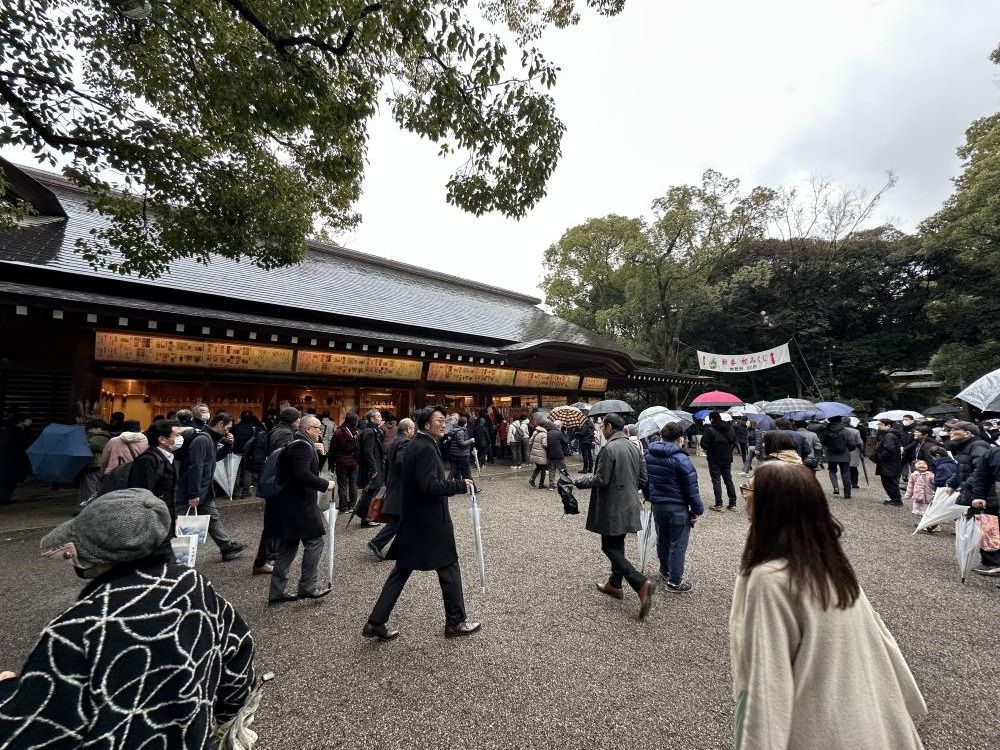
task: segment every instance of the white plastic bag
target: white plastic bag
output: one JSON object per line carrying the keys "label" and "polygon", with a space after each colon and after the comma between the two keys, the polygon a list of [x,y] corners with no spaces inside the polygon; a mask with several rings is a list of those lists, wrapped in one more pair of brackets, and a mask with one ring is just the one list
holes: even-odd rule
{"label": "white plastic bag", "polygon": [[202,544],[206,542],[208,535],[208,529],[211,518],[208,514],[196,514],[194,507],[189,507],[186,515],[177,517],[175,527],[175,535],[179,537],[192,535],[197,537],[199,543]]}

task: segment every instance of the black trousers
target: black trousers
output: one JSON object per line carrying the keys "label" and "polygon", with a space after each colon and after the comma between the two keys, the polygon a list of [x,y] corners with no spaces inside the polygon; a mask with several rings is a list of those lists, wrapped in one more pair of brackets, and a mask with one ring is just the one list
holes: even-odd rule
{"label": "black trousers", "polygon": [[374,544],[381,550],[386,546],[399,531],[401,516],[392,514],[383,514],[390,518],[390,519],[379,531],[371,541]]}
{"label": "black trousers", "polygon": [[450,477],[452,479],[472,479],[470,463],[470,458],[466,456],[463,458],[452,458],[451,463],[452,469]]}
{"label": "black trousers", "polygon": [[901,491],[899,485],[899,474],[888,476],[883,475],[880,477],[884,488],[889,498],[894,504],[898,504],[902,503]]}
{"label": "black trousers", "polygon": [[358,474],[359,468],[356,466],[352,468],[346,468],[336,467],[336,475],[338,494],[338,511],[344,511],[353,508],[357,501],[358,497]]}
{"label": "black trousers", "polygon": [[367,517],[371,502],[382,485],[376,480],[372,478],[365,486],[361,494],[361,497],[355,508],[355,515],[363,521],[367,520]]}
{"label": "black trousers", "polygon": [[839,489],[838,484],[838,471],[844,487],[844,494],[845,498],[851,498],[852,480],[849,461],[837,462],[829,461],[828,466],[829,474],[832,486],[835,491]]}
{"label": "black trousers", "polygon": [[731,472],[732,468],[731,464],[719,464],[709,461],[708,464],[709,472],[715,498],[715,507],[722,507],[722,485],[725,484],[726,489],[730,506],[735,506],[737,503],[736,491]]}
{"label": "black trousers", "polygon": [[[443,598],[446,622],[449,625],[456,625],[466,620],[466,616],[459,563],[457,562],[437,570]],[[401,567],[397,562],[385,583],[369,619],[373,625],[385,625],[405,585],[413,570]]]}
{"label": "black trousers", "polygon": [[279,551],[281,540],[267,536],[262,530],[255,559],[253,565],[255,568],[268,564],[274,564]]}
{"label": "black trousers", "polygon": [[581,443],[580,447],[583,461],[582,473],[592,473],[594,468],[594,448],[593,444],[587,444]]}
{"label": "black trousers", "polygon": [[856,489],[859,488],[859,467],[854,466],[850,466],[850,474],[852,487]]}
{"label": "black trousers", "polygon": [[739,442],[738,445],[741,457],[741,460],[745,463],[747,458],[748,452],[748,443]]}
{"label": "black trousers", "polygon": [[625,534],[611,536],[601,535],[601,549],[611,562],[611,574],[609,578],[609,583],[616,588],[621,588],[623,579],[627,580],[630,586],[637,592],[647,580],[645,576],[638,572],[625,556]]}

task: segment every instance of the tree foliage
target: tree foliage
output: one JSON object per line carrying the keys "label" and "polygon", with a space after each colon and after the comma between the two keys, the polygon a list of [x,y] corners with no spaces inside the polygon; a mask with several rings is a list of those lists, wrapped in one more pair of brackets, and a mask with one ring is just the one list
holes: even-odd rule
{"label": "tree foliage", "polygon": [[[545,27],[576,24],[582,6],[604,15],[619,13],[625,0],[482,0],[471,9],[468,0],[297,0],[149,0],[150,16],[132,21],[119,11],[124,0],[22,0],[4,3],[0,12],[0,141],[29,148],[40,160],[68,161],[67,176],[92,191],[94,206],[114,219],[111,227],[81,247],[89,261],[126,273],[158,276],[174,258],[191,256],[207,262],[210,254],[249,259],[266,268],[300,260],[305,238],[319,222],[334,231],[353,226],[365,163],[368,125],[384,96],[398,125],[429,140],[461,162],[447,184],[447,200],[475,214],[494,211],[519,218],[540,199],[559,157],[563,130],[549,93],[558,70],[533,44]],[[517,35],[517,45],[510,49],[494,27],[481,30],[476,11]]]}

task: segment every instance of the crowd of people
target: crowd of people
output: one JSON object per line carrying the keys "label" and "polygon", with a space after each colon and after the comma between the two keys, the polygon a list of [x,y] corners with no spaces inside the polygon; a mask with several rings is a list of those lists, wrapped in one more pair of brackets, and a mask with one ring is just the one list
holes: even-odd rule
{"label": "crowd of people", "polygon": [[[697,438],[674,422],[641,442],[619,414],[607,414],[570,429],[537,413],[507,419],[492,407],[469,416],[429,406],[404,419],[377,410],[347,415],[339,426],[326,414],[303,413],[290,405],[261,419],[246,411],[237,422],[228,413],[200,404],[154,420],[145,432],[122,419],[88,425],[94,460],[81,477],[79,513],[41,540],[44,551],[66,559],[87,583],[78,601],[47,627],[20,675],[0,673],[0,738],[19,736],[23,747],[43,746],[57,736],[72,735],[84,744],[111,731],[112,717],[144,711],[145,687],[108,712],[80,684],[101,685],[110,697],[117,689],[106,649],[126,651],[138,642],[143,662],[157,667],[147,690],[169,692],[177,680],[195,683],[199,698],[168,700],[155,721],[174,747],[208,747],[217,723],[232,717],[255,686],[252,638],[244,621],[196,570],[176,563],[169,543],[179,516],[208,515],[208,532],[224,561],[235,560],[248,546],[229,535],[216,505],[212,470],[229,452],[241,455],[238,494],[264,497],[264,518],[251,575],[270,575],[268,606],[325,597],[331,585],[320,586],[318,568],[328,530],[317,502],[321,494],[337,492],[332,504],[379,531],[366,544],[375,557],[395,562],[360,633],[367,639],[392,642],[400,633],[388,621],[405,585],[415,571],[436,571],[442,592],[445,637],[469,636],[482,627],[468,618],[448,499],[477,491],[469,458],[482,467],[509,456],[511,469],[534,466],[529,485],[544,489],[565,481],[590,492],[585,529],[598,535],[611,572],[596,590],[616,600],[624,600],[626,583],[638,597],[638,620],[648,618],[658,585],[681,595],[694,590],[685,572],[689,534],[706,510],[689,450],[705,454],[717,512],[738,509],[741,494],[750,522],[732,607],[730,629],[737,714],[736,747],[812,747],[842,724],[814,720],[822,706],[838,705],[865,719],[851,743],[861,748],[921,747],[912,719],[927,710],[903,657],[868,602],[839,544],[840,530],[818,477],[825,467],[834,494],[850,500],[869,453],[892,507],[908,503],[916,516],[925,511],[939,487],[953,488],[972,514],[999,515],[1000,447],[995,424],[952,421],[936,431],[911,419],[879,422],[871,440],[839,417],[814,425],[778,420],[773,430],[758,430],[752,419],[731,422],[713,411]],[[641,531],[641,500],[648,501],[657,533],[658,579],[639,571],[626,556],[626,535]],[[142,592],[157,587],[162,600],[177,601],[175,617],[195,617],[201,629],[178,629],[143,608]],[[853,659],[832,665],[826,644],[851,637],[859,648]],[[983,551],[978,573],[1000,576],[1000,551]],[[42,683],[55,685],[48,701],[26,713],[27,697]],[[583,470],[572,480],[565,458],[578,449]],[[289,572],[302,547],[298,589],[288,589]],[[134,618],[152,620],[145,635],[124,624]],[[142,718],[130,737],[146,736],[156,728]],[[731,469],[738,459],[745,479],[737,491]],[[176,629],[176,639],[158,637]]]}

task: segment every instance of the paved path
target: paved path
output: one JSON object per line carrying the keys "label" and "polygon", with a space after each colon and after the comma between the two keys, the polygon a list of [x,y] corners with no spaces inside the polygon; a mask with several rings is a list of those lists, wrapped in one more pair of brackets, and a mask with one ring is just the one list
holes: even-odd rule
{"label": "paved path", "polygon": [[[391,564],[375,561],[364,547],[371,531],[338,528],[336,589],[326,600],[265,608],[267,578],[249,577],[250,557],[222,564],[215,549],[205,548],[198,567],[251,623],[258,645],[258,667],[277,673],[255,726],[261,734],[260,748],[576,749],[636,747],[694,750],[730,747],[732,710],[727,625],[733,580],[746,529],[744,512],[709,514],[697,528],[688,559],[695,592],[685,595],[659,593],[648,621],[637,623],[635,595],[616,603],[592,588],[608,571],[597,537],[583,530],[583,516],[563,519],[556,493],[527,488],[527,473],[501,469],[482,478],[483,535],[487,548],[488,588],[484,596],[475,586],[466,500],[456,497],[452,506],[462,561],[469,615],[484,622],[482,633],[467,639],[444,639],[441,595],[433,573],[414,574],[392,619],[403,635],[391,644],[374,644],[360,639],[360,630]],[[919,726],[928,749],[995,749],[996,678],[1000,671],[996,634],[1000,595],[993,582],[976,577],[964,586],[957,581],[950,534],[912,537],[910,512],[883,507],[880,487],[860,490],[850,504],[835,498],[836,513],[846,527],[844,545],[871,600],[899,641],[932,712]],[[0,668],[19,668],[44,623],[68,604],[79,590],[79,581],[58,563],[37,557],[38,533],[0,534]],[[223,517],[236,537],[255,542],[261,518],[255,505],[227,507]],[[698,460],[703,490],[710,497],[703,458]],[[577,492],[585,515],[588,492]]]}

